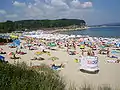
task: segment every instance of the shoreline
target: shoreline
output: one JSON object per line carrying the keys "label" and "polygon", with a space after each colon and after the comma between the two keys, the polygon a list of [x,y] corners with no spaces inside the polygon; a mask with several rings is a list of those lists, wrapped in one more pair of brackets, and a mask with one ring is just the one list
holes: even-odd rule
{"label": "shoreline", "polygon": [[87,27],[83,27],[85,28],[79,28],[67,29],[57,29],[50,31],[51,34],[56,33],[68,31],[72,31],[79,30],[85,30],[89,28]]}
{"label": "shoreline", "polygon": [[[83,28],[69,28],[71,29],[67,28],[66,29],[64,28],[46,28],[40,29],[36,31],[37,30],[33,31],[34,33],[40,31],[44,32],[42,33],[51,34],[66,34],[67,31],[68,33],[71,32],[78,31],[78,32],[82,30],[88,30],[89,28],[93,28],[91,27],[87,26]],[[77,36],[76,37],[80,35],[81,36],[85,36],[96,37],[100,38],[98,37],[105,38],[116,38],[116,39],[120,38],[120,36],[100,36],[92,35],[86,34],[88,35],[77,34],[73,34],[73,35]],[[7,33],[3,35],[2,33],[0,36],[3,37],[5,36],[5,37],[10,35],[10,32],[9,34]],[[67,34],[67,35],[71,35],[71,34]],[[82,31],[85,32],[87,31]],[[16,34],[18,33],[13,33]]]}

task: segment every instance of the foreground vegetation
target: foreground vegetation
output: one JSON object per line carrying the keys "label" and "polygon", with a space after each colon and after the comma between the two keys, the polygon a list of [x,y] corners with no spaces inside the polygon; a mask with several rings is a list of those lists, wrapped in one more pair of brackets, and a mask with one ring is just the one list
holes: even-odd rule
{"label": "foreground vegetation", "polygon": [[[5,64],[0,62],[0,90],[66,90],[66,86],[65,82],[58,74],[58,73],[52,70],[47,66],[42,64],[40,68],[31,68],[25,65],[24,63],[15,65]],[[82,86],[78,89],[72,84],[70,85],[69,86],[67,90],[96,90],[96,89],[95,89],[90,85],[85,84],[85,85]],[[114,90],[112,89],[108,86],[101,86],[97,88],[97,90]],[[119,90],[118,88],[117,90]]]}
{"label": "foreground vegetation", "polygon": [[0,25],[0,33],[12,32],[13,31],[20,30],[18,31],[25,30],[32,30],[43,29],[47,28],[47,29],[62,28],[70,26],[71,29],[71,26],[79,27],[83,27],[87,24],[86,23],[84,20],[72,19],[59,19],[57,20],[27,20],[15,21],[11,21],[1,22]]}
{"label": "foreground vegetation", "polygon": [[26,65],[17,65],[17,66],[6,64],[8,65],[0,63],[0,90],[65,90],[65,84],[63,80],[59,77],[59,75],[46,66],[43,65],[41,70],[39,71],[45,71],[43,72],[37,72],[36,70],[28,68]]}

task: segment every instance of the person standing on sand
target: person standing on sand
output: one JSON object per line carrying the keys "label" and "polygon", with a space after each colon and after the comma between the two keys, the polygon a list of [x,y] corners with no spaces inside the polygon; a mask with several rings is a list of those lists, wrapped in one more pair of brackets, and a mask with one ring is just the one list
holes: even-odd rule
{"label": "person standing on sand", "polygon": [[15,52],[18,53],[18,49],[17,47]]}
{"label": "person standing on sand", "polygon": [[73,42],[73,46],[76,51],[76,46],[75,42]]}
{"label": "person standing on sand", "polygon": [[67,53],[69,49],[69,44],[68,41],[66,47],[67,45]]}
{"label": "person standing on sand", "polygon": [[107,49],[107,57],[111,56],[110,55],[110,51],[108,47]]}
{"label": "person standing on sand", "polygon": [[82,50],[82,57],[84,54],[84,50]]}

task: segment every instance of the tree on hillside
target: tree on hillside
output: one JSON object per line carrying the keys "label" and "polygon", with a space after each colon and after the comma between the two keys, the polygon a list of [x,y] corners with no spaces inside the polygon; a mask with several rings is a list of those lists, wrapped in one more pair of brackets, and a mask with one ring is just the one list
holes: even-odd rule
{"label": "tree on hillside", "polygon": [[11,32],[16,30],[20,30],[18,31],[27,29],[30,30],[34,30],[46,28],[62,28],[67,27],[68,28],[70,26],[83,27],[87,24],[86,23],[84,20],[72,19],[63,19],[53,20],[49,20],[45,19],[47,20],[24,20],[16,21],[14,22],[9,20],[5,22],[0,23],[0,32]]}

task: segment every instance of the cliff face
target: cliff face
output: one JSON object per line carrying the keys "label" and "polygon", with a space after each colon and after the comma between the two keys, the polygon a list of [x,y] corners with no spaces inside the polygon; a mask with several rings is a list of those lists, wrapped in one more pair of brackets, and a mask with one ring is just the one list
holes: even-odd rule
{"label": "cliff face", "polygon": [[62,28],[66,27],[64,28],[77,27],[82,27],[86,26],[86,22],[84,20],[72,19],[58,19],[56,20],[26,20],[14,21],[16,22],[11,21],[1,22],[0,25],[0,32],[9,32],[19,30],[25,30],[26,29],[31,30],[35,30],[45,28],[54,28],[52,29],[57,28]]}

